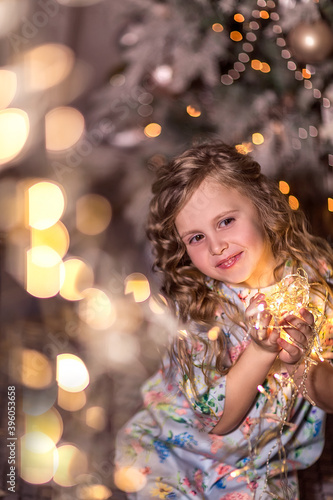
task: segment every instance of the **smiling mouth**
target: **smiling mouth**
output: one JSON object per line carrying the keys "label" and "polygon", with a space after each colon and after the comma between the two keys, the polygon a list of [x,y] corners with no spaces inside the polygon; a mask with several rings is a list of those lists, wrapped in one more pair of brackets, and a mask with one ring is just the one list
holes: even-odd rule
{"label": "smiling mouth", "polygon": [[216,267],[220,268],[221,269],[227,269],[231,267],[240,259],[243,252],[240,252],[240,253],[233,256],[227,259],[225,259],[219,262]]}

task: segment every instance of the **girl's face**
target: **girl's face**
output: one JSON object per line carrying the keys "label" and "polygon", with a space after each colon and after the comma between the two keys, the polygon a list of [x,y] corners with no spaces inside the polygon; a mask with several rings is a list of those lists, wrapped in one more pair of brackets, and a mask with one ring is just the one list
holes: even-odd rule
{"label": "girl's face", "polygon": [[193,264],[205,275],[228,284],[245,286],[251,288],[258,288],[270,285],[275,282],[273,271],[276,265],[269,242],[265,234],[256,209],[251,200],[236,189],[223,186],[212,179],[205,179],[176,217],[175,223],[179,234],[186,246],[187,252]]}

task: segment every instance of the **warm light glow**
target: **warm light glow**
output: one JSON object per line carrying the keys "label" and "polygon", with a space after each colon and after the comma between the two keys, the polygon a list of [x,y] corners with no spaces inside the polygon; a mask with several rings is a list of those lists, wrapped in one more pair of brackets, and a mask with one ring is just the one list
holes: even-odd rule
{"label": "warm light glow", "polygon": [[162,128],[161,127],[159,124],[155,123],[149,123],[144,129],[144,133],[147,137],[152,138],[158,137],[161,133]]}
{"label": "warm light glow", "polygon": [[156,314],[160,315],[164,314],[167,306],[167,302],[165,298],[161,295],[159,294],[156,299],[154,296],[150,296],[149,302],[149,306],[152,312]]}
{"label": "warm light glow", "polygon": [[279,190],[284,194],[288,194],[290,192],[290,188],[289,184],[285,181],[279,181]]}
{"label": "warm light glow", "polygon": [[103,196],[95,194],[88,194],[78,199],[76,206],[76,223],[78,230],[87,235],[96,235],[104,231],[110,223],[112,215],[112,210],[109,201]]}
{"label": "warm light glow", "polygon": [[309,71],[305,68],[302,69],[302,74],[303,78],[308,79],[312,78],[311,77],[311,75],[310,71]]}
{"label": "warm light glow", "polygon": [[65,256],[68,250],[69,246],[69,234],[67,229],[61,221],[58,221],[56,224],[46,229],[42,230],[31,228],[31,247],[47,246],[53,249],[61,258]]}
{"label": "warm light glow", "polygon": [[68,77],[73,68],[75,59],[73,51],[67,46],[59,44],[44,44],[30,50],[23,55],[24,67],[26,75],[25,79],[32,91],[42,91],[58,84]]}
{"label": "warm light glow", "polygon": [[231,41],[232,40],[238,42],[242,40],[243,38],[242,34],[238,31],[232,31],[230,34]]}
{"label": "warm light glow", "polygon": [[218,32],[222,32],[224,28],[223,27],[220,23],[214,23],[212,26],[213,31]]}
{"label": "warm light glow", "polygon": [[0,69],[0,109],[6,108],[12,101],[15,96],[17,89],[17,78],[16,74],[12,71],[5,69]]}
{"label": "warm light glow", "polygon": [[298,199],[294,196],[290,195],[288,199],[288,202],[292,210],[297,210],[299,207],[299,203]]}
{"label": "warm light glow", "polygon": [[130,493],[140,491],[145,485],[147,481],[146,476],[138,469],[134,467],[122,467],[115,471],[114,478],[115,485],[121,490]]}
{"label": "warm light glow", "polygon": [[260,13],[260,17],[263,19],[269,19],[269,13],[266,11],[265,10],[261,10]]}
{"label": "warm light glow", "polygon": [[256,133],[252,134],[252,140],[253,144],[258,145],[262,144],[264,142],[264,138],[262,134],[260,133]]}
{"label": "warm light glow", "polygon": [[259,60],[255,59],[254,59],[252,60],[251,61],[251,67],[256,70],[261,70],[262,66],[262,64]]}
{"label": "warm light glow", "polygon": [[311,47],[311,48],[315,46],[316,42],[315,38],[311,35],[308,35],[304,36],[304,43],[307,47]]}
{"label": "warm light glow", "polygon": [[58,387],[58,397],[57,402],[59,407],[67,411],[77,411],[81,409],[85,406],[87,400],[86,395],[84,391],[72,393],[64,390],[60,387]]}
{"label": "warm light glow", "polygon": [[71,392],[80,392],[88,386],[90,380],[88,371],[83,361],[77,356],[68,353],[57,355],[56,379],[59,386],[66,391]]}
{"label": "warm light glow", "polygon": [[29,483],[36,484],[43,484],[51,480],[58,466],[58,453],[55,444],[50,437],[43,433],[38,431],[34,431],[23,435],[20,441],[20,475],[22,479]]}
{"label": "warm light glow", "polygon": [[25,111],[15,108],[9,108],[0,111],[0,165],[13,160],[22,150],[28,138],[30,127],[28,115]]}
{"label": "warm light glow", "polygon": [[190,105],[188,105],[186,109],[188,114],[193,117],[199,117],[201,115],[201,111],[198,109]]}
{"label": "warm light glow", "polygon": [[60,218],[64,212],[65,204],[64,194],[60,186],[53,182],[46,181],[42,181],[36,183],[28,189],[28,222],[29,226],[42,230],[54,225]]}
{"label": "warm light glow", "polygon": [[58,253],[48,246],[40,246],[38,247],[34,247],[27,251],[26,270],[26,288],[27,292],[36,297],[41,298],[48,298],[56,295],[59,291],[62,285],[64,278],[64,266],[61,258]]}
{"label": "warm light glow", "polygon": [[328,211],[333,212],[333,198],[330,198],[329,196],[328,201]]}
{"label": "warm light glow", "polygon": [[220,331],[219,327],[215,326],[210,329],[208,333],[208,338],[213,341],[217,340],[217,339],[219,335],[219,331]]}
{"label": "warm light glow", "polygon": [[40,352],[30,349],[23,349],[19,358],[19,366],[21,383],[26,387],[34,389],[40,389],[48,387],[53,380],[51,363],[46,356]]}
{"label": "warm light glow", "polygon": [[93,270],[85,262],[80,259],[76,258],[71,258],[64,261],[64,268],[65,274],[64,281],[60,289],[60,294],[63,298],[67,300],[74,301],[80,300],[84,298],[83,291],[88,288],[92,286],[94,278]]}
{"label": "warm light glow", "polygon": [[86,410],[86,424],[90,427],[100,431],[104,430],[107,422],[107,419],[105,411],[102,407],[96,406],[92,407],[91,407]]}
{"label": "warm light glow", "polygon": [[261,66],[261,72],[265,73],[269,73],[271,70],[270,65],[268,63],[264,62],[263,62]]}
{"label": "warm light glow", "polygon": [[50,151],[62,151],[70,148],[76,144],[82,136],[84,132],[85,123],[83,115],[76,109],[71,107],[58,107],[48,112],[45,117],[45,137],[46,149]]}
{"label": "warm light glow", "polygon": [[253,151],[253,144],[249,142],[250,143],[247,143],[237,144],[235,147],[238,152],[245,155]]}
{"label": "warm light glow", "polygon": [[78,500],[106,500],[108,499],[113,495],[109,488],[101,484],[91,484],[89,485],[78,485],[76,495]]}
{"label": "warm light glow", "polygon": [[235,21],[240,23],[244,22],[245,19],[243,15],[239,13],[237,13],[234,15],[234,19]]}
{"label": "warm light glow", "polygon": [[38,415],[25,415],[25,433],[29,433],[38,431],[44,434],[50,438],[55,445],[60,439],[62,435],[63,431],[63,422],[61,417],[59,413],[54,407],[42,414]]}
{"label": "warm light glow", "polygon": [[82,292],[84,298],[79,302],[78,313],[82,321],[88,324],[92,329],[103,330],[109,328],[114,322],[116,318],[116,312],[114,307],[109,298],[104,291],[96,288],[88,288]]}
{"label": "warm light glow", "polygon": [[150,287],[149,283],[147,279],[143,274],[139,273],[134,273],[130,275],[125,279],[125,295],[130,294],[128,293],[133,293],[134,298],[135,302],[142,302],[146,300],[150,295]]}
{"label": "warm light glow", "polygon": [[75,446],[70,444],[66,444],[58,447],[59,461],[59,465],[54,475],[53,479],[55,483],[61,486],[65,487],[69,487],[73,486],[78,483],[80,474],[81,475],[87,472],[88,463],[87,458],[85,454]]}

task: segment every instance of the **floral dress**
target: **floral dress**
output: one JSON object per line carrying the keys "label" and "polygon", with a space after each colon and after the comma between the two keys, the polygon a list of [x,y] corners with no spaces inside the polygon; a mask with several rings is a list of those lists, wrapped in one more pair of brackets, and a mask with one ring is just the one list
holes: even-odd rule
{"label": "floral dress", "polygon": [[[203,345],[200,341],[195,344],[193,359],[196,386],[200,397],[194,397],[190,384],[176,366],[170,380],[162,369],[145,383],[142,389],[143,407],[118,434],[117,442],[116,465],[118,471],[126,469],[134,476],[139,475],[140,480],[126,488],[129,499],[144,500],[157,499],[262,500],[273,499],[294,500],[298,499],[297,469],[307,468],[318,459],[323,449],[325,416],[324,411],[312,405],[300,394],[295,393],[290,383],[280,383],[284,379],[288,380],[286,370],[278,360],[274,364],[244,421],[234,431],[222,436],[210,433],[223,413],[226,382],[227,376],[215,374],[213,387],[208,388],[200,368],[203,352]],[[225,320],[224,332],[228,342],[227,356],[231,365],[248,345],[244,332],[240,329],[230,328]],[[230,288],[221,283],[221,293],[245,309],[256,290]],[[320,334],[324,357],[332,358],[333,328],[329,318]],[[200,331],[198,326],[198,335],[207,335],[207,331]],[[261,291],[268,292],[270,287]]]}

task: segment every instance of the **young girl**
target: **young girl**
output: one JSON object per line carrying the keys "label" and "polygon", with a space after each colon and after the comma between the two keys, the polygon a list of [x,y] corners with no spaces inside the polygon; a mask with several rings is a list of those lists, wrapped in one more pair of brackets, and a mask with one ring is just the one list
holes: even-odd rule
{"label": "young girl", "polygon": [[180,328],[161,370],[143,386],[143,407],[118,435],[116,483],[125,476],[132,479],[123,487],[131,499],[190,499],[233,500],[298,499],[297,470],[306,468],[317,460],[323,449],[325,412],[333,412],[332,330],[329,317],[332,294],[329,282],[333,259],[332,250],[324,240],[309,234],[302,213],[292,211],[276,185],[260,173],[260,166],[250,156],[241,154],[235,148],[215,142],[192,148],[158,171],[150,207],[148,234],[155,250],[155,266],[163,275],[163,292],[179,321]]}

